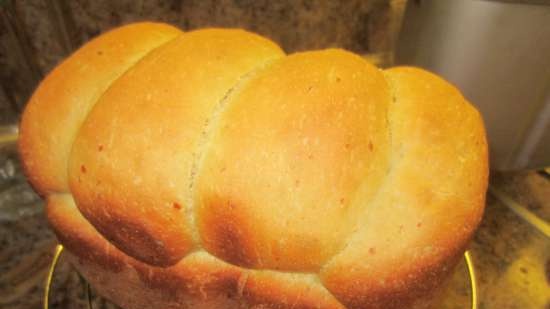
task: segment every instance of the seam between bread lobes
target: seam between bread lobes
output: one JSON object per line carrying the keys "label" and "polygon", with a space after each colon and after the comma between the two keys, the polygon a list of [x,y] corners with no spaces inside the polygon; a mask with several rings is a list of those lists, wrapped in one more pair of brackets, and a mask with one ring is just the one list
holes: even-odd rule
{"label": "seam between bread lobes", "polygon": [[[227,115],[226,119],[234,119],[237,117],[242,121],[237,124],[226,121],[225,125],[229,127],[224,128],[223,132],[227,132],[218,137],[215,143],[218,148],[236,147],[237,148],[248,147],[251,143],[254,145],[258,144],[260,146],[254,146],[258,149],[269,149],[262,145],[262,139],[268,139],[270,144],[272,136],[270,131],[275,124],[280,122],[278,115],[282,114],[299,115],[303,114],[313,120],[309,120],[311,125],[315,127],[316,132],[322,132],[324,123],[319,123],[320,120],[316,120],[319,114],[318,110],[332,106],[337,106],[339,109],[328,114],[331,121],[338,118],[340,113],[345,112],[365,117],[358,122],[363,123],[379,123],[379,125],[383,126],[386,101],[389,100],[389,92],[387,94],[386,83],[381,75],[376,68],[372,67],[359,57],[339,50],[327,50],[329,51],[319,52],[301,53],[290,56],[277,62],[276,67],[272,66],[265,71],[262,72],[261,76],[253,81],[251,85],[247,88],[248,92],[242,94],[237,98],[242,102],[235,102],[229,107],[232,108],[231,115]],[[256,268],[287,269],[287,267],[293,267],[289,269],[302,271],[305,269],[317,272],[320,266],[325,260],[330,258],[332,254],[337,252],[339,247],[341,247],[341,240],[346,238],[351,231],[353,226],[358,219],[354,216],[348,216],[351,212],[346,211],[338,228],[341,229],[341,237],[335,237],[335,246],[325,254],[314,256],[318,253],[316,247],[305,253],[315,257],[311,262],[307,262],[306,257],[301,253],[295,256],[299,256],[302,260],[293,265],[289,265],[288,261],[282,266],[272,266],[279,262],[277,262],[275,253],[270,253],[274,256],[269,256],[269,250],[273,250],[273,247],[261,248],[265,254],[263,256],[254,249],[258,247],[253,246],[250,249],[242,250],[246,252],[241,256],[232,256],[226,253],[215,247],[207,247],[209,252],[214,252],[215,255],[222,256],[227,261],[231,261],[239,265]],[[276,104],[273,106],[273,110],[269,109],[264,115],[260,115],[260,120],[254,119],[258,117],[258,110],[265,110],[265,106],[260,104],[264,98],[264,96],[255,97],[256,93],[264,93],[266,90],[265,85],[270,85],[274,90],[274,92],[282,91],[286,95],[287,88],[280,86],[281,80],[285,81],[289,85],[292,92],[298,92],[304,89],[309,95],[313,94],[308,91],[312,88],[315,92],[319,88],[326,92],[321,92],[321,96],[313,96],[314,100],[309,103],[314,105],[308,105],[309,110],[300,109],[301,100],[308,101],[309,97],[301,97],[291,93],[289,94],[288,101],[292,107],[292,111],[286,111]],[[211,209],[221,209],[219,210],[234,208],[246,211],[250,211],[250,209],[242,209],[248,205],[256,205],[248,201],[243,202],[237,199],[233,201],[231,193],[227,194],[227,186],[230,185],[240,194],[242,192],[250,193],[257,188],[265,187],[262,185],[256,185],[255,187],[245,188],[239,187],[240,180],[236,177],[237,182],[232,182],[232,176],[222,176],[229,180],[227,184],[221,184],[226,192],[221,195],[223,198],[212,204],[213,208]],[[358,194],[357,189],[361,189],[361,196],[370,196],[365,194],[365,188],[360,188],[366,180],[362,171],[359,177],[360,177],[357,183],[353,185],[352,189],[347,193],[346,200],[349,200],[343,209],[356,206],[355,213],[359,214],[361,210],[357,208],[363,208],[365,200],[357,199]],[[246,124],[247,122],[251,123],[249,127],[255,127],[262,124],[262,121],[268,123],[271,128],[257,127],[257,132],[256,135],[261,135],[260,139],[252,137],[252,139],[245,140],[241,137],[239,140],[238,144],[227,146],[227,144],[236,139],[231,137],[236,136],[235,133],[227,134],[228,130],[232,130],[234,132],[256,132],[256,131],[247,129]],[[262,171],[262,176],[252,173],[247,177],[264,177],[264,179],[269,179],[269,174],[278,177],[282,174],[284,176],[287,172],[284,167],[274,169],[275,173],[279,170],[280,174],[266,172],[266,169],[269,170],[271,162],[267,161],[261,161],[262,165],[255,167]],[[365,99],[364,103],[362,97],[358,100],[350,96],[358,91],[348,85],[354,85],[362,90],[372,88],[373,82],[380,93],[369,93],[369,97]],[[340,147],[347,149],[354,146],[354,140],[351,140],[347,143],[337,135],[331,135],[334,137],[333,141],[341,141],[341,145],[330,146],[330,149],[321,149],[326,150],[330,153],[336,149],[339,151]],[[305,75],[308,71],[303,69],[305,63],[313,63],[318,65],[317,69],[324,75],[320,77]],[[336,96],[324,88],[339,88],[338,84],[341,80],[344,83],[348,83],[347,89],[345,85],[343,88],[350,92],[340,93]],[[343,120],[338,123],[336,119],[335,123],[329,123],[329,125],[325,125],[327,130],[332,131],[328,134],[333,134],[339,130],[343,122],[345,124],[347,120]],[[376,145],[374,151],[383,151],[385,142],[385,137],[379,138],[373,137],[375,138],[372,143]],[[363,143],[364,150],[371,152],[373,147],[369,141],[365,140],[359,140],[355,139],[355,143]],[[210,179],[220,177],[210,174],[205,175],[201,172],[202,177],[207,184],[202,187],[207,187],[211,185]],[[234,244],[236,243],[235,247],[243,247],[238,244],[242,243],[247,247],[246,237],[240,239],[234,240],[230,238],[229,243]],[[227,158],[227,154],[223,153],[220,155],[215,155],[218,157],[213,162],[234,162]],[[272,235],[267,235],[267,237],[279,237],[280,233],[275,230],[271,230],[263,233],[259,239],[265,239],[267,233],[272,233]],[[303,76],[310,76],[312,80],[304,79],[305,83],[313,83],[313,85],[295,82],[295,79],[303,78]],[[226,231],[222,230],[218,232],[214,232],[215,235],[224,235],[224,233],[236,234],[232,231],[238,228],[233,228]],[[369,114],[366,110],[376,103],[378,103],[375,110],[376,112],[380,112],[382,116],[378,116],[379,114],[373,112]],[[335,84],[318,83],[313,82],[317,79],[322,79],[327,78]],[[223,221],[219,221],[219,224],[216,224],[214,219],[214,223],[209,223],[209,225],[205,225],[205,231],[207,226],[222,226],[227,220]],[[212,164],[212,160],[211,159],[210,172],[217,170],[220,164]],[[383,170],[385,166],[384,160],[379,164],[375,164],[376,168]],[[238,172],[240,168],[227,166],[226,175],[232,169]],[[316,174],[315,176],[316,182],[321,183],[323,175]],[[349,71],[342,71],[343,67],[338,67],[338,65],[346,66],[347,65],[353,68]],[[234,225],[239,227],[241,232],[243,229],[238,220],[243,220],[235,216],[237,221]],[[247,102],[257,102],[253,109],[251,108],[247,108]],[[375,179],[368,190],[375,191],[377,185],[373,185],[373,183],[377,183]],[[258,234],[262,232],[254,229],[255,227],[251,227],[250,232],[253,234]],[[284,136],[285,142],[290,141],[295,137],[290,134],[292,136]],[[386,132],[385,128],[376,126],[375,131]],[[280,196],[274,196],[276,200],[278,199],[282,204],[286,204],[288,202],[282,200]],[[327,168],[332,168],[331,163],[323,163],[320,161],[321,166],[327,166]],[[323,153],[318,151],[313,153],[313,157],[318,156],[322,157]],[[263,219],[249,219],[248,222],[263,222]],[[348,156],[345,152],[337,153],[337,155],[341,154],[353,158],[353,152]],[[268,240],[258,246],[268,246],[270,241]],[[252,158],[262,155],[261,151],[260,153],[253,153]],[[325,59],[330,59],[330,64],[326,66],[322,61],[328,61]],[[237,216],[239,215],[238,211],[228,214],[230,215]],[[335,231],[331,229],[327,229],[327,233],[335,233]],[[367,115],[376,117],[375,121],[366,116]],[[357,134],[353,129],[357,129],[352,127],[350,131],[347,131]],[[367,133],[373,130],[368,128],[364,131],[362,131]],[[324,106],[320,103],[324,104],[327,99],[330,103]],[[341,59],[345,59],[346,64],[341,64]],[[304,178],[306,182],[311,182],[310,178]],[[278,68],[285,68],[282,74]],[[319,163],[313,169],[318,171]],[[337,200],[334,204],[337,205],[342,203]],[[295,130],[300,131],[301,127],[298,126]],[[319,218],[324,220],[322,213],[321,213]],[[352,124],[358,121],[357,119],[353,119]],[[289,127],[293,128],[292,123],[288,123]],[[344,100],[348,96],[351,101]],[[360,91],[359,95],[364,95],[364,93]],[[283,120],[282,120],[285,126],[288,124]],[[279,94],[280,97],[286,97],[282,94]],[[360,107],[361,109],[354,110],[354,108]],[[366,135],[365,139],[371,135],[364,134]],[[219,217],[224,219],[224,214]],[[299,64],[297,68],[300,68],[296,70],[297,62]],[[224,145],[220,147],[220,143],[224,143]],[[273,160],[277,160],[277,157],[273,157]],[[277,208],[276,204],[271,207]],[[326,138],[321,141],[326,142]],[[288,147],[292,147],[291,142]],[[343,163],[349,164],[345,160]],[[204,219],[204,215],[199,216]],[[272,74],[276,77],[271,78]],[[203,191],[202,196],[206,195]],[[254,133],[250,133],[250,135],[255,135]],[[207,231],[208,233],[212,233],[212,231]],[[298,225],[292,224],[293,227]],[[281,104],[285,104],[284,100]],[[238,107],[234,106],[238,103]],[[225,169],[223,165],[221,169]],[[372,174],[379,175],[375,173],[369,173]],[[277,182],[276,178],[273,182]],[[206,200],[206,204],[210,201]],[[321,137],[325,137],[322,134]],[[232,155],[230,152],[228,155]],[[256,202],[257,205],[260,202]],[[275,213],[274,216],[278,216]],[[214,241],[218,241],[215,238]],[[279,245],[276,242],[275,245]],[[361,77],[360,73],[363,74]],[[314,101],[319,100],[320,102]],[[385,154],[383,157],[386,158]],[[236,129],[231,127],[236,127]],[[353,162],[358,162],[357,160]]]}
{"label": "seam between bread lobes", "polygon": [[225,109],[227,104],[231,99],[246,83],[250,79],[258,72],[272,64],[277,59],[271,59],[257,66],[257,67],[241,76],[239,78],[235,85],[230,88],[218,102],[206,122],[197,146],[197,150],[191,165],[190,174],[189,187],[187,191],[186,204],[189,205],[187,215],[191,218],[190,223],[192,227],[195,242],[201,247],[202,247],[200,238],[196,222],[196,210],[194,197],[195,193],[195,183],[197,174],[200,170],[205,153],[208,150],[211,139],[216,129],[218,129],[217,125],[222,113]]}
{"label": "seam between bread lobes", "polygon": [[[255,91],[265,91],[261,87],[266,84],[271,85],[270,83],[264,80],[265,75],[268,77],[275,72],[274,71],[278,72],[278,68],[271,66],[265,70],[260,72],[260,76],[252,81],[254,84],[251,85],[249,84],[244,91],[248,90],[248,92],[240,95],[241,96],[235,96],[236,100],[240,100],[240,102],[232,102],[228,109],[232,108],[231,115],[223,115],[227,116],[225,120],[225,126],[230,125],[233,125],[226,120],[229,119],[235,119],[235,111],[242,110],[245,105],[248,105],[248,102],[257,102],[255,109],[260,110],[264,108],[257,105],[262,101],[262,98],[256,98],[247,96],[252,92],[252,88]],[[324,55],[321,51],[316,55],[313,53],[303,53],[292,55],[284,59],[279,60],[274,64],[278,67],[287,68],[290,60],[290,63],[298,61],[299,59],[303,59],[307,57],[328,57],[327,55],[342,57],[346,57],[348,60],[353,57],[353,60],[357,62],[362,66],[367,66],[366,62],[354,55],[348,54],[341,51],[333,50],[335,51],[328,51]],[[246,266],[256,268],[269,268],[274,269],[269,266],[264,266],[262,260],[262,255],[253,249],[250,250],[255,251],[251,253],[254,257],[257,262],[251,262],[255,265],[248,265],[247,259],[251,259],[246,256],[242,256],[232,257],[218,250],[214,247],[210,247],[214,254],[221,254],[221,257],[228,261],[236,263],[242,266]],[[295,267],[291,270],[302,271],[305,269],[311,269],[312,273],[318,271],[319,267],[314,265],[310,266],[312,267],[304,268]],[[241,122],[252,122],[256,120],[251,120],[255,112],[251,111],[252,116],[240,115]],[[225,140],[225,141],[234,140],[229,136],[221,137],[217,135],[216,145],[219,145],[218,141]],[[349,204],[352,204],[357,190],[350,191],[350,200]],[[220,206],[215,205],[218,209],[226,207],[231,207],[231,205],[218,205]],[[219,178],[210,176],[202,176],[207,181],[212,178]],[[382,144],[380,141],[376,146],[383,149]],[[205,192],[197,192],[198,196],[205,195]],[[231,196],[228,196],[229,203],[233,203],[236,201],[231,201]],[[239,129],[243,132],[248,132],[251,130],[243,129]],[[204,226],[207,228],[213,224],[216,225],[215,223],[213,223]],[[247,143],[241,139],[240,138],[239,143]],[[219,235],[223,235],[224,231],[216,233]],[[378,72],[373,66],[372,70],[376,73]],[[345,80],[349,76],[340,76]],[[258,129],[258,133],[262,134],[262,129]],[[228,224],[221,221],[219,225]],[[238,246],[234,240],[233,242],[234,246]],[[236,189],[240,192],[244,191],[242,189]],[[235,107],[234,104],[239,104],[239,107]],[[244,95],[247,99],[240,98]],[[216,134],[221,134],[219,129]],[[341,237],[346,237],[347,232]],[[281,173],[285,173],[285,171],[281,169]],[[340,77],[335,76],[335,79],[339,79]],[[276,114],[281,112],[272,111]],[[324,261],[320,261],[314,263],[321,263]],[[226,133],[229,128],[225,128]],[[210,169],[212,169],[212,164],[210,164]],[[279,89],[278,86],[274,86],[275,88]],[[212,139],[210,139],[210,143],[212,144]],[[249,177],[255,177],[253,174]],[[233,185],[238,185],[238,183],[234,183]],[[290,72],[287,74],[292,75],[292,73]],[[285,269],[283,268],[274,268],[277,269]],[[300,112],[296,111],[295,113],[297,114]],[[224,190],[223,187],[219,190]],[[264,254],[263,258],[267,257]],[[234,231],[229,230],[230,233]],[[278,78],[284,78],[283,76]],[[297,87],[301,87],[299,84]],[[239,144],[237,147],[241,147]],[[270,164],[267,161],[266,164]],[[204,170],[201,174],[204,174]],[[198,202],[203,204],[204,202]],[[239,206],[237,201],[237,205],[235,206]],[[205,216],[201,216],[202,219]],[[239,240],[235,241],[239,243]],[[241,243],[244,240],[240,240]],[[382,94],[385,95],[385,92]],[[235,170],[238,171],[238,168]],[[274,90],[275,92],[278,90]],[[229,167],[226,169],[230,169]],[[259,86],[260,88],[256,87]],[[204,181],[203,186],[204,188]],[[273,233],[277,234],[276,232]],[[208,249],[208,242],[207,247]]]}
{"label": "seam between bread lobes", "polygon": [[[371,94],[378,98],[378,116],[385,125],[367,128],[385,131],[380,137],[373,137],[377,155],[371,158],[376,162],[346,196],[345,207],[356,210],[344,212],[340,224],[350,226],[339,230],[334,247],[325,253],[312,252],[313,262],[308,262],[309,257],[292,257],[299,263],[287,268],[294,259],[282,264],[276,263],[278,247],[258,248],[253,234],[264,235],[259,225],[266,223],[261,221],[250,222],[254,216],[235,218],[222,207],[235,207],[250,214],[255,214],[245,207],[254,207],[254,199],[240,201],[226,188],[227,184],[218,181],[221,174],[212,171],[227,162],[219,158],[220,146],[231,150],[231,134],[227,133],[227,124],[243,106],[242,91],[251,98],[263,98],[250,96],[250,83],[256,83],[276,66],[302,55],[266,54],[256,60],[253,65],[245,64],[246,70],[230,78],[222,90],[213,90],[218,95],[197,126],[196,139],[191,146],[188,168],[178,183],[177,198],[172,199],[174,210],[183,209],[182,213],[158,214],[171,211],[158,205],[139,214],[139,203],[146,203],[150,197],[145,194],[142,201],[133,202],[131,197],[113,198],[128,188],[129,195],[133,188],[115,174],[113,180],[103,177],[105,170],[125,162],[92,161],[113,149],[111,143],[98,143],[93,139],[97,136],[120,139],[116,130],[102,131],[104,127],[117,128],[119,119],[130,133],[121,136],[132,136],[132,130],[148,122],[138,117],[155,118],[154,109],[140,101],[119,103],[117,91],[125,98],[134,76],[144,72],[158,61],[165,61],[170,49],[178,52],[178,44],[200,32],[196,31],[178,35],[151,49],[112,79],[103,90],[91,95],[90,100],[97,100],[88,106],[87,112],[73,134],[72,151],[65,169],[71,181],[70,191],[62,193],[54,183],[55,190],[43,189],[52,183],[35,171],[37,151],[32,146],[31,136],[38,130],[29,124],[29,117],[23,117],[21,148],[25,170],[35,188],[42,194],[47,194],[49,218],[60,240],[67,243],[69,250],[83,256],[75,241],[79,236],[69,234],[70,224],[60,221],[54,200],[65,197],[79,201],[72,211],[80,213],[87,219],[89,233],[97,247],[100,260],[114,250],[121,263],[139,264],[144,270],[149,267],[178,265],[188,257],[204,252],[217,261],[233,265],[245,273],[280,273],[306,277],[349,308],[395,308],[424,300],[448,275],[480,219],[483,211],[484,195],[487,180],[486,143],[479,113],[473,109],[455,89],[436,77],[417,69],[399,68],[388,71],[371,73],[370,78],[381,80],[376,86],[380,94]],[[215,219],[201,232],[197,218],[204,219],[205,205],[213,191],[221,194],[211,207],[218,207],[226,221]],[[450,123],[474,128],[468,135],[463,129],[456,129],[460,141],[446,140],[449,129],[444,120],[433,117],[442,117]],[[411,166],[410,157],[422,158],[430,155],[434,158],[433,165],[423,170]],[[397,115],[391,111],[412,105],[405,100],[414,101],[419,106],[404,117],[401,109]],[[250,228],[252,223],[259,226],[243,239],[230,238]],[[252,111],[241,115],[261,115],[255,110],[260,102],[251,101],[245,104]],[[465,168],[454,165],[449,154],[455,150]],[[133,108],[144,108],[130,124],[124,115],[134,113]],[[202,174],[214,177],[211,186],[199,181]],[[243,194],[252,192],[239,181],[234,187],[244,189]],[[238,282],[241,293],[248,280],[246,276]],[[136,148],[130,155],[139,155],[147,148]],[[165,134],[171,134],[170,125],[159,125],[160,130],[169,130]],[[449,212],[450,218],[440,215],[451,207],[458,208]],[[331,69],[329,79],[341,79]],[[291,85],[294,92],[299,92],[302,84]],[[425,145],[433,155],[418,147],[419,142]],[[374,186],[370,174],[380,175]],[[158,191],[157,195],[171,195],[169,191]],[[206,64],[204,71],[192,71],[199,75],[208,72]],[[331,51],[348,57],[352,55],[339,51]],[[186,228],[179,237],[177,231],[182,226]],[[319,55],[324,52],[310,52],[307,56]],[[239,155],[223,150],[222,155]],[[176,109],[169,117],[179,117]],[[444,222],[428,222],[438,217]],[[407,93],[404,98],[399,98],[398,92]],[[445,166],[457,169],[447,173]],[[357,61],[358,57],[353,55],[348,61]],[[243,116],[240,121],[254,121]],[[164,182],[173,182],[169,177],[164,177]],[[248,178],[262,175],[249,173]],[[81,184],[81,178],[90,183],[85,185]],[[469,175],[477,169],[480,175]],[[395,213],[388,213],[384,208],[390,208]],[[249,227],[238,225],[243,220]],[[164,85],[154,84],[160,91]],[[398,108],[400,99],[406,104]],[[384,232],[374,235],[373,229]],[[432,237],[440,232],[442,227],[446,232]],[[403,131],[411,132],[410,139]],[[437,181],[448,180],[449,185]],[[92,165],[80,162],[97,162]],[[162,99],[152,98],[162,104]],[[96,146],[99,154],[93,154]],[[447,178],[439,174],[449,173]],[[220,138],[225,144],[219,146]],[[69,80],[63,86],[71,85]],[[462,184],[468,178],[468,185]],[[174,221],[177,217],[184,221]],[[274,91],[287,91],[281,88]]]}
{"label": "seam between bread lobes", "polygon": [[[392,149],[394,143],[392,134],[391,117],[390,113],[391,109],[389,106],[396,103],[396,99],[394,90],[392,84],[388,82],[386,74],[383,74],[384,78],[388,87],[389,93],[391,99],[386,112],[385,114],[386,128],[388,132],[388,145],[390,150],[389,154],[390,158],[387,163],[387,170],[383,180],[379,185],[370,201],[369,205],[365,206],[361,217],[367,216],[371,207],[377,206],[377,201],[383,192],[382,188],[388,184],[393,176],[393,168],[396,160],[396,151]],[[364,220],[357,220],[356,226],[351,233],[346,236],[342,242],[341,248],[336,252],[326,261],[321,266],[318,273],[322,273],[325,267],[330,264],[337,257],[344,252],[349,245],[353,236],[361,231],[361,225]]]}
{"label": "seam between bread lobes", "polygon": [[[193,239],[194,227],[188,222],[193,217],[184,215],[191,212],[188,195],[194,161],[198,158],[203,131],[213,111],[227,92],[247,73],[271,58],[281,55],[280,49],[263,38],[237,30],[206,29],[187,33],[151,54],[118,79],[102,97],[88,116],[75,142],[69,164],[71,190],[82,212],[100,232],[126,253],[155,265],[169,265],[176,262],[197,245],[197,240]],[[217,46],[243,44],[244,40],[248,42],[248,49],[221,48]],[[105,146],[101,153],[94,157],[95,148],[99,143]],[[183,209],[182,213],[170,212],[173,204],[175,210]],[[128,153],[134,154],[135,158],[127,158]]]}
{"label": "seam between bread lobes", "polygon": [[[413,68],[393,68],[384,73],[397,97],[397,105],[391,105],[389,114],[394,124],[392,154],[400,159],[393,161],[393,180],[386,178],[392,184],[390,188],[382,186],[379,196],[380,200],[373,203],[363,225],[372,232],[360,233],[352,236],[349,247],[324,266],[320,273],[326,287],[342,301],[353,307],[360,307],[367,303],[374,307],[394,307],[389,304],[397,300],[396,307],[411,303],[442,285],[444,278],[449,276],[481,218],[484,202],[484,189],[487,183],[488,166],[486,161],[487,148],[479,113],[465,101],[458,91],[433,75]],[[451,140],[437,141],[446,130],[454,130],[458,136],[470,135],[462,146]],[[455,156],[466,156],[463,162],[469,166],[463,169],[451,170],[441,168],[440,164],[446,164],[446,160],[457,160]],[[411,162],[411,158],[434,158],[428,165]],[[461,173],[471,173],[472,166],[478,168],[467,177],[468,183],[462,184],[464,177]],[[357,278],[364,278],[354,287],[345,284]],[[427,177],[441,176],[434,186]],[[414,138],[419,135],[425,138],[420,146]],[[440,92],[445,92],[446,100],[436,100]],[[451,142],[451,147],[439,149],[438,145]],[[360,295],[376,295],[378,289],[378,297],[366,299]],[[461,190],[448,190],[449,186],[462,186]],[[382,247],[385,259],[381,259],[377,251]],[[417,91],[426,88],[435,88],[431,92]],[[373,230],[384,231],[383,234],[372,234]],[[423,208],[413,208],[414,204],[423,205]],[[469,144],[479,144],[479,148],[469,146]],[[419,155],[427,151],[431,154]],[[424,104],[431,106],[423,109]],[[414,94],[409,89],[416,89]],[[440,119],[430,119],[435,116]]]}

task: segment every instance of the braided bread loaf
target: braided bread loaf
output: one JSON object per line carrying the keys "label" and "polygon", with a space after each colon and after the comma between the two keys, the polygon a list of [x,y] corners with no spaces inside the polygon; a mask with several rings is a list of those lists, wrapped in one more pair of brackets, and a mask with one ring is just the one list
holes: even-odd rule
{"label": "braided bread loaf", "polygon": [[27,106],[21,121],[20,152],[28,178],[38,193],[47,200],[47,217],[73,264],[101,294],[125,308],[407,308],[424,306],[454,267],[482,216],[488,174],[486,141],[481,116],[451,85],[434,75],[416,68],[400,67],[382,71],[352,53],[336,49],[298,53],[286,56],[277,45],[262,37],[240,30],[207,29],[184,33],[166,24],[138,23],[112,30],[87,43],[51,72],[38,87]]}

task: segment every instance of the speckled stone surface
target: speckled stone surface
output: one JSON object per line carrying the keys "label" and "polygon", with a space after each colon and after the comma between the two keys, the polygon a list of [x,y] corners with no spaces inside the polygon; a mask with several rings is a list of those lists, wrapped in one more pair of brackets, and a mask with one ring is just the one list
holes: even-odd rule
{"label": "speckled stone surface", "polygon": [[[518,308],[550,308],[550,240],[507,208],[493,195],[489,193],[483,222],[472,244],[474,259],[479,266],[480,300],[480,309],[491,308],[513,309]],[[491,185],[503,191],[516,201],[545,221],[550,223],[550,178],[540,173],[524,171],[524,172],[494,174],[491,180]]]}

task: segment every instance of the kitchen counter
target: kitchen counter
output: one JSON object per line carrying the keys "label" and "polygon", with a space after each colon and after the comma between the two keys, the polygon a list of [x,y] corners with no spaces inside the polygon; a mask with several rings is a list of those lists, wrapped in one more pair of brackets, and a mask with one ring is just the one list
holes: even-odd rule
{"label": "kitchen counter", "polygon": [[[483,221],[470,246],[470,250],[477,273],[479,309],[502,309],[523,308],[550,309],[550,240],[512,212],[499,200],[489,193]],[[44,216],[42,203],[26,183],[19,167],[14,145],[0,148],[0,308],[26,309],[41,307],[44,281],[56,242],[55,237],[48,227]],[[491,184],[497,187],[544,220],[550,223],[550,181],[547,176],[533,172],[501,173],[492,175]],[[86,295],[83,280],[61,256],[51,295],[51,308],[86,308]],[[466,268],[463,262],[458,267],[444,295],[441,307],[447,309],[470,308],[470,287]],[[106,300],[93,296],[94,308],[117,308]]]}

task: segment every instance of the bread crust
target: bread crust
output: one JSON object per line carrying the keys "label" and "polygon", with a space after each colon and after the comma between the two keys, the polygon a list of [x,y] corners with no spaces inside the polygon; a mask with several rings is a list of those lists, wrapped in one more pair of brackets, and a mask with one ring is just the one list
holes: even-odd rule
{"label": "bread crust", "polygon": [[56,234],[67,250],[67,258],[90,283],[96,291],[116,304],[127,309],[166,308],[202,308],[207,309],[232,308],[332,308],[345,308],[316,280],[314,275],[282,273],[271,271],[251,270],[228,264],[201,250],[188,255],[176,264],[169,267],[157,267],[146,264],[127,256],[102,237],[79,212],[70,195],[66,194],[49,196],[46,210],[47,216]]}
{"label": "bread crust", "polygon": [[186,33],[152,52],[115,81],[95,105],[80,129],[74,142],[69,164],[69,176],[70,188],[82,213],[104,236],[129,255],[153,265],[162,266],[173,265],[197,246],[197,237],[193,227],[192,205],[188,196],[191,189],[195,163],[198,159],[205,128],[212,114],[226,94],[243,76],[264,63],[284,55],[278,46],[263,38],[240,30],[205,29]]}
{"label": "bread crust", "polygon": [[19,151],[26,174],[36,191],[43,197],[52,192],[68,192],[67,163],[75,136],[96,101],[112,82],[152,50],[182,34],[177,28],[165,24],[144,22],[127,25],[108,32],[88,42],[50,72],[37,88],[25,108],[20,124]]}
{"label": "bread crust", "polygon": [[460,94],[456,89],[435,75],[416,68],[402,67],[384,71],[394,97],[389,112],[389,126],[391,134],[391,149],[390,170],[368,212],[362,221],[364,225],[348,241],[347,246],[326,265],[320,273],[321,278],[326,287],[349,308],[407,308],[431,295],[451,272],[462,254],[470,238],[481,219],[485,202],[485,190],[488,178],[487,149],[484,130],[480,115]]}
{"label": "bread crust", "polygon": [[195,196],[197,224],[205,249],[226,261],[247,267],[298,271],[317,272],[323,264],[341,248],[344,240],[358,224],[357,220],[374,194],[386,172],[388,153],[387,107],[391,98],[385,79],[379,70],[354,54],[340,50],[332,50],[298,53],[281,59],[252,77],[228,98],[227,107],[219,118],[216,132],[212,135],[207,153],[198,174]]}
{"label": "bread crust", "polygon": [[37,89],[23,114],[19,147],[29,181],[47,200],[47,217],[60,242],[67,247],[69,259],[98,292],[124,308],[425,308],[453,270],[483,215],[488,174],[487,145],[481,116],[454,87],[435,75],[417,68],[401,67],[381,71],[354,54],[336,49],[286,55],[274,42],[242,30],[206,29],[184,33],[168,25],[141,23],[118,28],[86,44],[51,73]]}

